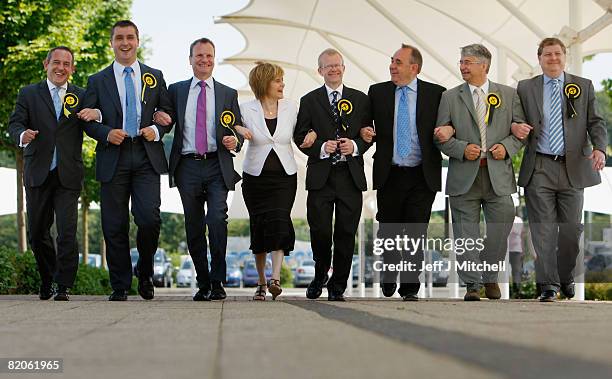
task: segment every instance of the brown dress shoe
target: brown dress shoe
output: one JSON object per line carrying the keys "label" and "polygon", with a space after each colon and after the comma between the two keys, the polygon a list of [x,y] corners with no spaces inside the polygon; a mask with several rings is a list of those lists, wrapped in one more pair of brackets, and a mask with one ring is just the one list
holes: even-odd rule
{"label": "brown dress shoe", "polygon": [[466,294],[464,296],[464,301],[480,301],[480,298],[479,291],[475,289],[470,289],[472,290],[467,290]]}
{"label": "brown dress shoe", "polygon": [[501,297],[501,292],[499,287],[497,283],[486,283],[484,284],[485,290],[485,294],[488,299],[500,299]]}

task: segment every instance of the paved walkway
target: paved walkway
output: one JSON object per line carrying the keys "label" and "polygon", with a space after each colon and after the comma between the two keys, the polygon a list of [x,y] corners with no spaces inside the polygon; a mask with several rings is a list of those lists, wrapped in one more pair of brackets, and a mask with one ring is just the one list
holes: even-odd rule
{"label": "paved walkway", "polygon": [[[188,295],[173,295],[161,292],[154,301],[144,301],[134,297],[126,303],[111,303],[100,297],[73,296],[70,302],[39,301],[35,296],[0,296],[0,357],[23,358],[64,358],[64,372],[50,377],[87,379],[154,378],[420,378],[612,378],[612,302],[568,302],[544,304],[534,301],[483,301],[476,303],[448,300],[431,300],[412,303],[386,299],[356,299],[343,303],[309,301],[297,296],[284,297],[282,301],[253,302],[246,296],[231,296],[224,302],[192,302]],[[0,374],[0,377],[39,378],[44,374]]]}

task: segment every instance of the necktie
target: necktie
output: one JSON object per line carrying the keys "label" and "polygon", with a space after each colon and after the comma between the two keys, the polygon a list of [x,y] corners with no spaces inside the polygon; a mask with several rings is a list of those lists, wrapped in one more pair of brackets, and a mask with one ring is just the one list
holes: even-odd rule
{"label": "necktie", "polygon": [[408,90],[407,86],[400,87],[401,93],[398,106],[397,123],[397,132],[396,130],[397,138],[397,153],[402,158],[406,158],[410,154],[411,148],[411,138],[409,117],[408,100],[407,94]]}
{"label": "necktie", "polygon": [[134,137],[137,136],[138,129],[137,120],[137,109],[134,83],[131,74],[134,70],[130,67],[126,67],[124,70],[125,75],[124,80],[126,91],[126,106],[125,129],[130,137]]}
{"label": "necktie", "polygon": [[549,142],[551,151],[555,154],[563,154],[564,150],[564,144],[562,120],[561,97],[559,79],[553,79],[552,81],[551,103],[550,122]]}
{"label": "necktie", "polygon": [[[54,87],[52,90],[52,98],[55,110],[57,120],[59,120],[61,112],[61,100],[59,94],[60,87]],[[57,152],[55,147],[52,160],[50,168],[50,171],[56,168],[57,164]]]}
{"label": "necktie", "polygon": [[200,81],[198,84],[200,85],[201,89],[200,93],[197,98],[196,119],[195,142],[197,153],[201,155],[205,154],[207,151],[207,135],[206,120],[207,116],[206,109],[206,85],[205,81]]}
{"label": "necktie", "polygon": [[482,152],[481,151],[481,156],[486,156],[487,143],[486,136],[486,124],[485,120],[486,116],[486,106],[484,100],[484,94],[481,88],[474,89],[474,94],[477,100],[476,103],[476,108],[478,119],[478,123],[480,135]]}
{"label": "necktie", "polygon": [[[340,136],[339,131],[340,122],[339,115],[337,107],[338,103],[338,99],[339,91],[333,91],[332,94],[333,98],[332,99],[331,105],[334,122],[336,126],[336,140],[339,140]],[[336,164],[340,160],[342,156],[338,147],[335,152],[331,156],[332,164]]]}

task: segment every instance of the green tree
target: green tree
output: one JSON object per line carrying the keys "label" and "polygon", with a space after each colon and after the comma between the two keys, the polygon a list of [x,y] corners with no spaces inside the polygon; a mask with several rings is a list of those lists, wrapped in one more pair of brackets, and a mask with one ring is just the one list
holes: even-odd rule
{"label": "green tree", "polygon": [[[60,45],[69,46],[75,53],[76,72],[70,82],[84,87],[89,75],[98,71],[112,60],[112,53],[109,42],[109,31],[114,22],[120,19],[128,18],[132,1],[114,0],[5,0],[0,5],[0,28],[3,32],[3,37],[0,41],[0,86],[2,93],[0,100],[0,150],[14,156],[17,172],[17,188],[22,188],[23,157],[21,151],[8,136],[8,120],[20,87],[44,79],[45,73],[42,67],[42,62],[50,48]],[[85,188],[81,199],[84,218],[86,218],[90,202],[98,199],[98,185],[93,179],[93,141],[87,139],[84,144],[86,172]],[[23,195],[23,191],[17,191],[17,221],[19,248],[22,252],[26,249]]]}

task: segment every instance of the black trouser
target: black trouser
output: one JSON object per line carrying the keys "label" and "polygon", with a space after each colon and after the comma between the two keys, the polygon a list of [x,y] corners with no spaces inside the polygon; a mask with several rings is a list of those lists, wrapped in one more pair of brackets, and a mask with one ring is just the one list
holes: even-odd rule
{"label": "black trouser", "polygon": [[[50,285],[54,280],[57,284],[72,288],[76,275],[78,266],[78,247],[76,237],[78,213],[78,200],[80,191],[63,187],[58,179],[57,168],[50,172],[42,186],[26,188],[26,195],[28,219],[28,233],[30,245],[34,253],[42,284]],[[54,221],[54,215],[57,229],[57,253],[50,233],[50,229]]]}
{"label": "black trouser", "polygon": [[[333,274],[328,283],[327,287],[330,292],[340,294],[345,291],[350,273],[355,245],[355,237],[362,209],[363,198],[362,193],[355,185],[346,162],[332,166],[327,182],[322,189],[308,191],[307,202],[307,217],[310,229],[311,243],[315,265],[315,274],[317,279],[324,278],[332,263],[332,242],[333,244]],[[332,234],[332,222],[335,211],[335,221]]]}
{"label": "black trouser", "polygon": [[[393,238],[397,235],[415,239],[426,238],[428,225],[431,213],[431,209],[436,193],[430,190],[425,180],[421,165],[414,167],[404,167],[392,166],[387,180],[383,187],[377,191],[377,198],[378,212],[376,217],[380,224],[379,227],[378,238]],[[423,260],[422,244],[414,251],[388,251],[383,255],[384,263],[397,263],[404,261],[412,263],[415,269],[411,271],[401,271],[399,294],[403,296],[417,293],[420,287],[419,277]],[[397,279],[397,271],[384,271],[380,280],[384,283],[395,283]]]}
{"label": "black trouser", "polygon": [[136,244],[139,254],[137,268],[139,276],[146,278],[151,277],[153,273],[153,257],[157,249],[160,230],[160,177],[152,167],[142,143],[127,139],[120,145],[120,154],[115,173],[111,181],[101,184],[101,206],[102,226],[107,249],[108,265],[111,285],[114,290],[127,290],[131,287],[132,271],[130,254],[129,223],[129,202],[131,198],[131,209],[137,229]]}

